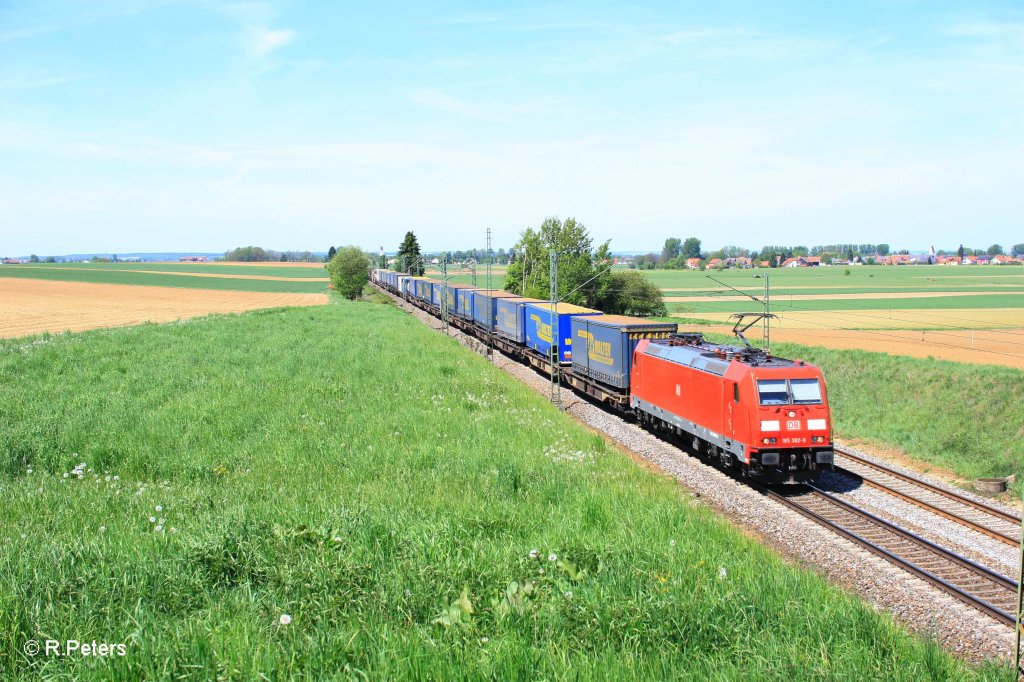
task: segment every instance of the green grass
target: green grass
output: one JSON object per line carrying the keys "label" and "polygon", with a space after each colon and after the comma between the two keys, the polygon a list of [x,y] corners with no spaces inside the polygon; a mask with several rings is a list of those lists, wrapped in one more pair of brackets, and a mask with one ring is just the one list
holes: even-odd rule
{"label": "green grass", "polygon": [[[946,468],[967,479],[1015,475],[1024,481],[1024,460],[1020,453],[1020,445],[1024,440],[1024,372],[1009,367],[969,364],[856,350],[837,350],[786,343],[773,343],[772,352],[779,356],[802,359],[822,367],[825,376],[837,437],[857,438],[898,447],[917,460]],[[710,333],[707,338],[721,342],[736,343],[734,338]]]}
{"label": "green grass", "polygon": [[[646,472],[488,363],[388,305],[340,303],[315,307],[0,342],[0,488],[5,507],[0,532],[0,679],[112,679],[464,679],[995,679],[1004,669],[969,669],[808,572],[793,568],[692,500],[668,479]],[[128,643],[127,656],[106,659],[27,657],[20,650],[30,637]],[[85,461],[83,479],[65,474]],[[294,616],[291,625],[277,625],[283,612]]]}
{"label": "green grass", "polygon": [[[54,265],[40,266],[25,265],[11,266],[0,266],[0,277],[35,279],[109,284],[119,284],[204,289],[286,293],[326,293],[327,281],[284,281],[185,276],[170,274],[156,274],[136,271],[142,269],[153,269],[119,264],[76,264],[80,267]],[[309,271],[319,277],[326,277],[326,272],[318,269],[294,268],[277,268],[272,272],[256,272],[262,269],[257,266],[221,266],[231,271],[218,270],[215,274],[262,275],[308,277]],[[205,265],[203,270],[185,266],[180,267],[168,265],[168,272],[206,272]],[[141,264],[147,266],[158,264]]]}

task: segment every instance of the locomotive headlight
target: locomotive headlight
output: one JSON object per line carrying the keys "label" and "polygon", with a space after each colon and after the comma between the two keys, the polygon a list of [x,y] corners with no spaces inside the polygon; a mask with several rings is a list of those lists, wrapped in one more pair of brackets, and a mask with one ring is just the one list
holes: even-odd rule
{"label": "locomotive headlight", "polygon": [[812,442],[819,443],[824,442],[824,437],[822,436],[812,436]]}
{"label": "locomotive headlight", "polygon": [[788,417],[790,418],[794,418],[796,416],[796,412],[794,411],[789,411],[788,413]]}
{"label": "locomotive headlight", "polygon": [[767,437],[766,437],[762,440],[763,444],[775,444],[776,442],[776,438],[772,437],[771,438]]}

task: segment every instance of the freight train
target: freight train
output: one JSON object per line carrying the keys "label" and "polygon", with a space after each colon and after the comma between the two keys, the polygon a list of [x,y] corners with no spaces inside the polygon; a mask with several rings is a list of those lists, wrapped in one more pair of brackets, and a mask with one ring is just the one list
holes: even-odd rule
{"label": "freight train", "polygon": [[679,333],[677,324],[603,313],[578,306],[526,298],[506,292],[442,282],[387,270],[372,270],[372,282],[437,317],[446,309],[450,323],[493,347],[546,373],[557,372],[560,382],[652,428],[682,440],[694,452],[717,465],[767,483],[792,483],[813,480],[823,470],[831,469],[833,462],[832,424],[824,380],[820,369],[803,361],[783,359],[747,345],[733,346],[710,343],[699,333]]}

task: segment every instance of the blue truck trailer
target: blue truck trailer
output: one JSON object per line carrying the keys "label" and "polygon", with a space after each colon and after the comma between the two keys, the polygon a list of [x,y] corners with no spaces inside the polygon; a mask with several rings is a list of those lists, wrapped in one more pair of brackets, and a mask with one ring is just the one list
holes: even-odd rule
{"label": "blue truck trailer", "polygon": [[566,303],[532,302],[524,305],[524,316],[526,345],[545,358],[549,357],[553,347],[557,349],[557,362],[562,363],[572,363],[573,337],[571,321],[574,316],[602,316],[600,311]]}
{"label": "blue truck trailer", "polygon": [[641,339],[667,338],[677,332],[678,324],[653,321],[648,319],[616,315],[578,315],[570,317],[573,343],[572,368],[573,372],[618,389],[625,389],[629,385],[633,351]]}

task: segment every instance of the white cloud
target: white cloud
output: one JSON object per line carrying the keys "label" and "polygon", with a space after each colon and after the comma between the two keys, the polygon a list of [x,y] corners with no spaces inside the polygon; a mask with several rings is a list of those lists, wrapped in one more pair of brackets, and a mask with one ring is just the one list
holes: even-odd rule
{"label": "white cloud", "polygon": [[275,50],[291,43],[296,35],[294,30],[282,29],[274,30],[264,27],[250,27],[248,33],[248,47],[251,54],[257,57],[265,57]]}

